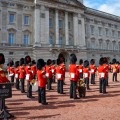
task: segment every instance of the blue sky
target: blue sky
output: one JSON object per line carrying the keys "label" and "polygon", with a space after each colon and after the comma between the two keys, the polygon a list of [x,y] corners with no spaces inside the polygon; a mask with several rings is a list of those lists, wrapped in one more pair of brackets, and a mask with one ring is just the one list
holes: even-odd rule
{"label": "blue sky", "polygon": [[91,8],[99,10],[105,12],[119,16],[120,16],[120,0],[82,0],[84,1],[84,5]]}

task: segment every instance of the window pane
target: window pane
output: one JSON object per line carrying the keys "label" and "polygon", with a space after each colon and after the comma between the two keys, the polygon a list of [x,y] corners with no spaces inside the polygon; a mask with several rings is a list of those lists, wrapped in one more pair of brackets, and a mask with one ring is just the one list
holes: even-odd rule
{"label": "window pane", "polygon": [[53,39],[52,36],[50,36],[49,41],[50,45],[51,44],[53,43]]}
{"label": "window pane", "polygon": [[49,18],[49,27],[52,27],[52,18]]}
{"label": "window pane", "polygon": [[14,42],[14,33],[9,33],[9,39],[8,37],[9,41],[8,41],[11,46]]}
{"label": "window pane", "polygon": [[14,14],[10,14],[9,17],[9,23],[14,23]]}
{"label": "window pane", "polygon": [[24,25],[28,25],[29,23],[29,16],[24,16]]}
{"label": "window pane", "polygon": [[29,37],[28,35],[24,35],[24,45],[28,45],[28,41]]}
{"label": "window pane", "polygon": [[59,42],[60,46],[62,43],[62,37],[60,35]]}
{"label": "window pane", "polygon": [[59,28],[62,28],[62,20],[59,20]]}

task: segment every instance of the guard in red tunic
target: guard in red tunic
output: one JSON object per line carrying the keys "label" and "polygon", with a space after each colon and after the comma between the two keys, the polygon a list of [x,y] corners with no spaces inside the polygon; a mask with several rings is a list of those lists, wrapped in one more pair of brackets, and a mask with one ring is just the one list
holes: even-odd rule
{"label": "guard in red tunic", "polygon": [[34,78],[35,80],[37,71],[36,64],[35,60],[32,60],[31,71],[32,69],[33,76],[33,80]]}
{"label": "guard in red tunic", "polygon": [[48,90],[52,90],[52,68],[51,70],[52,60],[50,59],[48,59],[46,65],[46,70],[47,84],[47,88]]}
{"label": "guard in red tunic", "polygon": [[95,74],[97,69],[95,65],[95,60],[93,59],[91,59],[90,64],[90,68],[91,80],[91,84],[95,84]]}
{"label": "guard in red tunic", "polygon": [[31,81],[33,80],[33,76],[30,64],[31,64],[31,57],[30,56],[26,56],[25,59],[25,63],[26,67],[25,65],[26,78],[25,78],[27,81],[27,97],[29,98],[33,98],[32,93],[32,86]]}
{"label": "guard in red tunic", "polygon": [[45,105],[49,104],[46,102],[46,86],[47,82],[46,73],[44,67],[45,67],[45,63],[43,59],[38,59],[37,62],[37,72],[38,86],[38,102],[44,105]]}
{"label": "guard in red tunic", "polygon": [[26,74],[25,69],[24,58],[21,58],[19,62],[19,66],[20,64],[19,69],[19,78],[21,85],[21,93],[24,93],[25,91],[25,87],[24,89],[25,83],[25,76]]}
{"label": "guard in red tunic", "polygon": [[78,79],[79,79],[79,75],[78,66],[76,64],[77,58],[75,54],[71,54],[70,57],[70,63],[69,67],[70,81],[70,98],[78,99],[76,92]]}
{"label": "guard in red tunic", "polygon": [[19,61],[16,61],[14,67],[15,67],[14,70],[16,82],[16,89],[19,90]]}
{"label": "guard in red tunic", "polygon": [[52,69],[52,82],[55,83],[55,81],[56,69],[55,60],[52,60],[51,71]]}
{"label": "guard in red tunic", "polygon": [[104,58],[100,58],[99,63],[98,71],[99,77],[99,84],[100,88],[99,86],[99,92],[102,93],[106,93],[106,67],[104,65]]}
{"label": "guard in red tunic", "polygon": [[9,81],[14,82],[14,63],[12,59],[9,63],[10,68],[9,69],[9,75],[11,79],[11,80]]}
{"label": "guard in red tunic", "polygon": [[57,60],[56,72],[57,86],[57,92],[61,94],[65,94],[63,91],[63,86],[64,74],[64,70],[62,66],[61,67],[61,62],[58,58]]}
{"label": "guard in red tunic", "polygon": [[84,66],[83,71],[84,81],[86,85],[87,90],[91,89],[89,87],[89,79],[90,75],[89,66],[89,61],[87,60],[84,61]]}
{"label": "guard in red tunic", "polygon": [[[5,72],[3,69],[3,68],[5,61],[4,55],[1,53],[0,54],[0,83],[5,83],[9,82],[8,78],[6,77]],[[1,111],[3,107],[2,106],[2,100],[0,98],[0,109]]]}
{"label": "guard in red tunic", "polygon": [[79,63],[78,69],[80,74],[80,78],[83,78],[83,60],[81,59],[80,58]]}

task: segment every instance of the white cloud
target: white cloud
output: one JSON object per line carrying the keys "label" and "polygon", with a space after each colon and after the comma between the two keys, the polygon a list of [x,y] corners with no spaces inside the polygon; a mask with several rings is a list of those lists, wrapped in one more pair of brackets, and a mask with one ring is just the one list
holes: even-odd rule
{"label": "white cloud", "polygon": [[105,2],[100,3],[99,1],[101,0],[96,1],[98,0],[94,1],[96,0],[84,0],[84,5],[91,8],[99,10],[105,12],[119,16],[120,16],[120,0],[108,0]]}

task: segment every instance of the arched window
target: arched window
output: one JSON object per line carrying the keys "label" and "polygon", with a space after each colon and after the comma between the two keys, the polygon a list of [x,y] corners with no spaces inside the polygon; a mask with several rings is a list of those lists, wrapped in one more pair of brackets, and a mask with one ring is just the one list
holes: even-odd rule
{"label": "arched window", "polygon": [[99,49],[103,49],[103,40],[101,39],[99,39]]}

